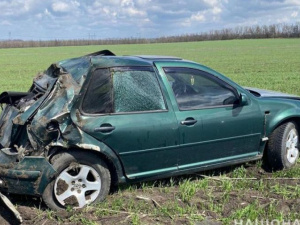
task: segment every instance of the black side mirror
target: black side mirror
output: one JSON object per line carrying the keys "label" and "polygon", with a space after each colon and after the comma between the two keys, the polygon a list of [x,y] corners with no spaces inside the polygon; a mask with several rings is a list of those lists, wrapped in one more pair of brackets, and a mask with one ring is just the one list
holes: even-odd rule
{"label": "black side mirror", "polygon": [[240,104],[241,106],[245,106],[249,104],[249,100],[247,95],[243,93],[241,93],[240,96]]}

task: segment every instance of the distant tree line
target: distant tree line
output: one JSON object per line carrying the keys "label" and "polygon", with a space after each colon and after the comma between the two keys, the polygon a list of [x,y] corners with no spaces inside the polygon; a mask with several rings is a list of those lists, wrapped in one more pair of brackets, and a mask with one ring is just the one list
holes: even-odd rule
{"label": "distant tree line", "polygon": [[300,22],[294,24],[279,24],[267,25],[243,26],[232,28],[226,28],[219,30],[215,30],[208,32],[199,33],[195,34],[187,34],[176,36],[167,36],[156,38],[137,38],[133,37],[131,38],[109,39],[85,39],[63,40],[32,40],[27,41],[21,40],[4,40],[0,41],[0,48],[11,48],[34,47],[44,47],[67,46],[99,45],[135,44],[163,43],[178,42],[193,42],[197,41],[218,40],[247,39],[254,39],[277,38],[300,38]]}

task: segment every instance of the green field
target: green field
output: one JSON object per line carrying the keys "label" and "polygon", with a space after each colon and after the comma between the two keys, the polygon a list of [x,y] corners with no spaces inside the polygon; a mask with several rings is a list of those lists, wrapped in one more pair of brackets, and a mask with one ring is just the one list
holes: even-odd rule
{"label": "green field", "polygon": [[243,86],[248,86],[268,89],[300,95],[300,39],[268,39],[264,40],[244,40],[216,41],[181,43],[155,44],[125,45],[97,46],[63,47],[39,48],[5,49],[0,49],[0,91],[9,90],[26,91],[29,87],[35,74],[48,68],[51,63],[67,58],[79,56],[104,49],[108,49],[118,55],[137,55],[135,54],[166,55],[177,56],[186,59],[198,62],[208,66],[224,74]]}
{"label": "green field", "polygon": [[[232,224],[235,219],[240,224],[255,224],[255,219],[262,220],[258,224],[271,224],[271,220],[275,220],[273,224],[280,224],[276,221],[292,222],[288,224],[300,224],[300,162],[293,170],[273,172],[263,169],[262,161],[254,163],[250,163],[215,171],[209,171],[204,173],[130,185],[119,186],[105,201],[94,206],[89,206],[82,210],[76,210],[68,209],[64,212],[53,212],[46,208],[39,199],[25,196],[9,196],[25,220],[24,224],[188,224],[196,224],[209,220],[210,224]],[[177,56],[206,65],[222,73],[242,85],[268,89],[300,95],[300,39],[270,39],[266,40],[241,40],[183,43],[131,45],[97,46],[9,49],[0,49],[0,90],[27,91],[35,74],[44,70],[52,63],[63,59],[79,56],[104,49],[108,49],[119,55],[132,55],[141,54]],[[2,215],[0,211],[0,223]],[[253,221],[247,223],[247,219]]]}

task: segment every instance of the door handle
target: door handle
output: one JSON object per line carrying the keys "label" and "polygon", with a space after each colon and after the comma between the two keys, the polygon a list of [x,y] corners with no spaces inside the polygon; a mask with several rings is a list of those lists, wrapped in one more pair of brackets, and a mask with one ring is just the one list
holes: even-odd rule
{"label": "door handle", "polygon": [[108,125],[104,125],[106,126],[101,126],[94,129],[95,132],[109,133],[110,132],[116,129],[114,128],[116,127],[109,125],[111,126]]}
{"label": "door handle", "polygon": [[193,125],[198,122],[196,121],[198,120],[192,119],[187,119],[185,120],[180,122],[182,126],[183,125]]}

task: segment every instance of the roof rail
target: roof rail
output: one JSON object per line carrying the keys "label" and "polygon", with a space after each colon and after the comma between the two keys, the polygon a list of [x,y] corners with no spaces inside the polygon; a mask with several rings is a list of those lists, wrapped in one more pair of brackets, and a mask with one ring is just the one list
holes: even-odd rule
{"label": "roof rail", "polygon": [[115,54],[108,50],[102,50],[97,52],[96,52],[85,55],[86,56],[115,56]]}
{"label": "roof rail", "polygon": [[148,60],[182,60],[182,58],[171,56],[154,55],[134,55],[134,57],[137,57]]}

